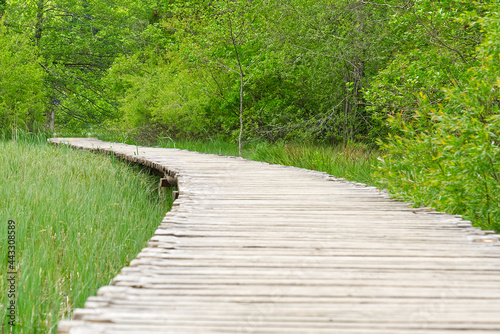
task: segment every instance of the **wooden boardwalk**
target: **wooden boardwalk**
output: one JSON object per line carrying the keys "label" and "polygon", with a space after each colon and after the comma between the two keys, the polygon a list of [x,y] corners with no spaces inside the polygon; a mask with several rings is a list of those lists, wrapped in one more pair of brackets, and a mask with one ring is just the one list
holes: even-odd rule
{"label": "wooden boardwalk", "polygon": [[500,333],[500,244],[498,235],[478,230],[458,217],[422,209],[409,208],[407,204],[389,199],[376,189],[332,177],[324,173],[233,158],[171,149],[139,147],[79,138],[68,139],[54,138],[53,143],[67,142],[74,147],[111,152],[122,158],[141,163],[161,171],[179,186],[179,196],[145,249],[107,286],[99,289],[97,296],[88,298],[84,309],[75,310],[72,321],[61,321],[58,333],[86,334],[113,333],[301,333],[412,333]]}

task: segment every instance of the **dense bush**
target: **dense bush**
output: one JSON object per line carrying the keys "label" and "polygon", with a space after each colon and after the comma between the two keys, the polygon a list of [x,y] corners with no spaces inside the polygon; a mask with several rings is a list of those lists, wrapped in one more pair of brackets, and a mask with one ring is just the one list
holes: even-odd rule
{"label": "dense bush", "polygon": [[500,19],[497,15],[500,5],[490,5],[484,17],[477,19],[483,31],[487,32],[476,54],[477,64],[461,74],[460,83],[456,82],[443,87],[444,102],[435,104],[422,92],[418,98],[417,109],[410,118],[398,113],[389,116],[391,132],[381,143],[387,154],[382,158],[376,173],[382,185],[388,187],[390,191],[416,203],[430,205],[440,210],[452,213],[464,214],[485,228],[500,230],[500,117],[499,113],[500,91]]}

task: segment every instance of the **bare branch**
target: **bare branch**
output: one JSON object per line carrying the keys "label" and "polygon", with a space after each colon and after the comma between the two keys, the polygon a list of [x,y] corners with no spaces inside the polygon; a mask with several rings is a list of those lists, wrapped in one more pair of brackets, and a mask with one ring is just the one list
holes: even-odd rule
{"label": "bare branch", "polygon": [[215,62],[215,63],[220,66],[226,68],[227,70],[237,74],[238,74],[240,73],[236,70],[235,70],[232,68],[218,61]]}
{"label": "bare branch", "polygon": [[358,2],[364,5],[383,6],[391,8],[402,9],[407,9],[411,7],[412,5],[412,0],[408,0],[404,5],[396,6],[398,5],[392,5],[385,3],[379,3],[368,1],[366,1],[362,0]]}
{"label": "bare branch", "polygon": [[428,32],[438,43],[436,43],[431,40],[429,41],[434,45],[443,47],[458,54],[464,63],[468,63],[467,59],[465,57],[462,52],[446,44],[431,27],[427,24],[417,15],[417,18],[420,24],[424,27],[425,27]]}
{"label": "bare branch", "polygon": [[234,105],[228,100],[225,97],[223,91],[223,89],[220,84],[216,77],[214,75],[210,68],[209,67],[209,72],[218,89],[218,93],[219,97],[223,99],[226,103],[234,108],[234,111],[237,116],[238,114],[238,107]]}

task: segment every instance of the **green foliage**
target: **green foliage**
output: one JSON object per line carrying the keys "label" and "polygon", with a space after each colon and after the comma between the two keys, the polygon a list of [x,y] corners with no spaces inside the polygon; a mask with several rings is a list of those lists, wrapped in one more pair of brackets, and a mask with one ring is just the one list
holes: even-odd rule
{"label": "green foliage", "polygon": [[379,71],[369,88],[365,92],[365,97],[370,106],[368,110],[371,118],[371,138],[384,137],[390,130],[387,126],[387,117],[397,114],[406,120],[410,119],[419,107],[419,96],[420,92],[424,93],[431,105],[446,104],[445,96],[442,87],[452,84],[461,85],[464,79],[463,74],[471,67],[477,63],[476,48],[481,42],[483,33],[478,22],[481,16],[487,9],[489,1],[483,2],[474,2],[462,0],[452,0],[448,1],[422,1],[414,2],[410,8],[404,8],[397,10],[390,21],[394,35],[394,42],[397,46],[397,50],[392,61],[384,68]]}
{"label": "green foliage", "polygon": [[[17,141],[0,141],[0,167],[3,172],[0,177],[0,248],[3,256],[7,254],[4,247],[7,243],[7,222],[11,219],[16,222],[17,298],[17,326],[14,333],[55,333],[58,320],[69,317],[74,307],[83,307],[88,296],[95,294],[99,287],[108,284],[121,268],[130,262],[153,234],[168,207],[167,201],[159,199],[157,189],[158,179],[147,175],[147,171],[130,167],[109,157],[47,145],[44,137],[33,138],[20,136]],[[0,305],[7,305],[7,281],[5,277],[7,258],[3,257],[0,263]],[[1,306],[0,311],[1,326],[9,333],[6,321],[6,307]]]}
{"label": "green foliage", "polygon": [[0,20],[1,18],[2,17],[5,10],[6,4],[6,0],[0,0]]}
{"label": "green foliage", "polygon": [[[284,41],[285,61],[281,73],[294,83],[293,92],[289,96],[295,99],[292,112],[288,117],[298,116],[301,126],[295,130],[305,137],[336,142],[362,139],[367,132],[368,126],[365,110],[365,102],[361,91],[370,85],[371,79],[378,69],[384,65],[392,49],[391,30],[386,21],[391,14],[387,6],[378,6],[377,1],[364,3],[353,1],[304,1],[296,0],[287,2],[279,8],[279,12],[284,18],[275,25],[276,38]],[[293,127],[295,119],[286,125]]]}
{"label": "green foliage", "polygon": [[500,117],[499,113],[500,89],[500,61],[500,20],[498,16],[499,4],[489,6],[483,17],[477,18],[482,30],[486,32],[483,42],[477,50],[477,63],[462,74],[460,83],[450,84],[442,91],[446,102],[437,104],[421,92],[418,102],[418,109],[410,119],[399,114],[390,117],[391,128],[396,135],[391,135],[381,146],[389,152],[382,160],[376,173],[382,184],[401,197],[412,200],[417,204],[431,205],[442,211],[464,214],[483,228],[500,230]]}
{"label": "green foliage", "polygon": [[119,128],[133,136],[142,136],[149,132],[153,131],[156,136],[166,133],[170,136],[201,136],[204,130],[202,126],[203,122],[203,113],[198,110],[206,102],[206,97],[199,94],[200,84],[197,77],[180,63],[173,60],[164,59],[157,55],[145,59],[137,54],[132,56],[125,56],[118,58],[109,71],[104,81],[108,86],[116,99],[120,104],[120,116],[124,123]]}
{"label": "green foliage", "polygon": [[26,42],[34,45],[36,54],[42,56],[38,66],[42,66],[47,75],[44,90],[46,97],[46,103],[56,110],[57,123],[72,128],[90,124],[100,124],[116,117],[116,105],[106,94],[106,89],[101,82],[101,78],[117,56],[131,52],[138,45],[137,36],[148,23],[147,19],[157,1],[106,1],[47,0],[27,1],[11,0],[4,17],[5,25],[25,36]]}
{"label": "green foliage", "polygon": [[15,33],[7,29],[8,28],[0,24],[0,131],[8,133],[17,129],[28,131],[32,131],[36,130],[44,119],[44,111],[46,103],[43,85],[45,77],[43,70],[38,63],[43,60],[37,56],[35,48],[27,41],[24,35]]}
{"label": "green foliage", "polygon": [[[258,139],[315,140],[329,142],[361,140],[368,128],[362,89],[369,85],[371,78],[386,61],[391,49],[390,30],[385,20],[391,13],[386,7],[369,4],[360,5],[353,1],[333,3],[329,1],[312,2],[303,0],[254,2],[242,1],[197,2],[169,1],[164,3],[154,23],[149,25],[140,36],[147,44],[127,60],[122,57],[112,65],[107,80],[111,96],[119,96],[118,103],[119,114],[124,117],[123,125],[141,129],[154,127],[172,137],[194,136],[206,139],[213,136],[237,140],[242,122],[246,141]],[[170,106],[174,100],[177,112],[190,123],[173,124],[174,117],[159,117],[158,109],[163,108],[150,103],[157,98],[160,103]],[[178,90],[187,89],[192,96],[186,105]],[[153,88],[144,88],[145,79]]]}

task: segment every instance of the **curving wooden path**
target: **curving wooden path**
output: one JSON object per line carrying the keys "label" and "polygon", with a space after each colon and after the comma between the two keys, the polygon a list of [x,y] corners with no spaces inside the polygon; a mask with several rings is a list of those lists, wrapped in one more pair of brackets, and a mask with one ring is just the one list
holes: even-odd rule
{"label": "curving wooden path", "polygon": [[377,189],[335,178],[324,173],[233,158],[171,149],[139,147],[79,138],[52,138],[53,143],[66,142],[75,147],[113,153],[125,159],[141,163],[165,173],[165,179],[178,184],[179,196],[145,249],[108,286],[100,288],[96,297],[89,297],[84,308],[75,310],[72,321],[61,321],[57,332],[75,334],[124,333],[354,333],[433,333],[500,333],[500,244],[498,235],[478,230],[459,217],[426,210],[409,208],[407,204],[389,199]]}

